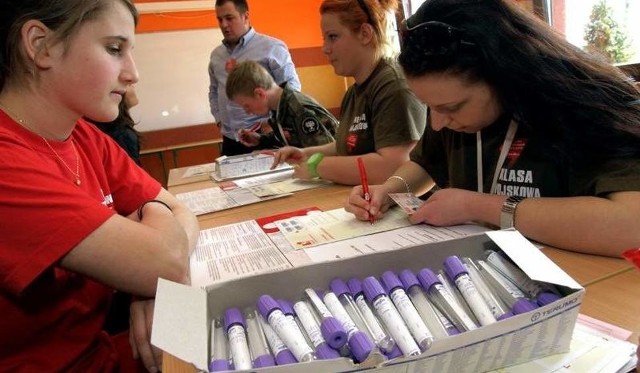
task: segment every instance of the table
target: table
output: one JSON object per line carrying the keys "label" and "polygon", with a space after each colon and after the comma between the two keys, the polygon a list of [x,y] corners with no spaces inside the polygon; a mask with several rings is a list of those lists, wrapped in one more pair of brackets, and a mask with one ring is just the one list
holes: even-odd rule
{"label": "table", "polygon": [[189,169],[195,166],[186,166],[188,167],[183,167],[171,169],[168,176],[167,183],[168,189],[174,186],[188,184],[201,181],[205,181],[210,180],[209,173],[187,177],[183,177],[188,169]]}
{"label": "table", "polygon": [[[586,289],[586,293],[581,310],[584,314],[634,332],[630,340],[637,344],[640,328],[640,272],[635,270],[626,260],[585,254],[551,248],[543,248],[543,252]],[[326,211],[343,206],[352,187],[333,185],[325,187],[307,190],[297,192],[292,196],[221,211],[199,216],[200,228],[205,229],[220,225],[224,225],[314,206]],[[197,370],[189,364],[166,353],[163,356],[163,373],[185,372],[193,373]],[[170,186],[169,191],[175,194],[211,187],[215,185],[212,181],[208,180],[179,185]]]}

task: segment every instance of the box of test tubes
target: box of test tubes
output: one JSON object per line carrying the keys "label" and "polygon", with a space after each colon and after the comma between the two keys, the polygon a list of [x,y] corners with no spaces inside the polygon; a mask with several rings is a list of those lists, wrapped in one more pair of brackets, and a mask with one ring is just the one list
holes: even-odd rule
{"label": "box of test tubes", "polygon": [[156,297],[152,344],[191,364],[200,371],[316,372],[374,371],[396,372],[484,372],[533,360],[548,355],[567,352],[585,290],[516,230],[503,230],[447,241],[311,265],[224,282],[202,289],[160,280]]}

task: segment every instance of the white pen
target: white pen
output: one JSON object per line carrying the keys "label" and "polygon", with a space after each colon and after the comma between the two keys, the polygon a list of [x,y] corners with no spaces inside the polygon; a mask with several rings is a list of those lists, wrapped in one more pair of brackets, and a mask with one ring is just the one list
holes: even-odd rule
{"label": "white pen", "polygon": [[425,351],[431,347],[434,338],[432,332],[430,331],[409,297],[406,293],[398,276],[393,271],[385,271],[381,277],[381,281],[390,298],[396,307],[414,339],[416,340],[421,351]]}
{"label": "white pen", "polygon": [[411,270],[406,269],[399,272],[399,278],[404,288],[418,312],[435,338],[443,338],[452,335],[460,333],[451,322],[443,315],[439,314],[436,308],[431,304],[419,283],[417,278]]}
{"label": "white pen", "polygon": [[[347,332],[349,349],[356,362],[364,362],[375,346],[370,338],[362,331],[361,326],[356,325],[355,318],[352,318],[345,306],[349,307],[348,303],[343,304],[333,292],[327,290],[323,297],[324,303],[337,320],[341,322],[344,328]],[[355,311],[357,311],[354,306]]]}
{"label": "white pen", "polygon": [[241,311],[236,308],[230,308],[224,311],[224,323],[228,338],[233,365],[235,370],[252,369],[252,364],[251,357],[248,345],[246,333],[246,326],[244,318]]}
{"label": "white pen", "polygon": [[331,347],[340,351],[346,344],[348,340],[346,332],[342,324],[334,316],[329,310],[320,298],[314,289],[308,288],[304,291],[309,302],[308,304],[312,307],[321,320],[320,323],[322,335],[329,345]]}
{"label": "white pen", "polygon": [[495,295],[480,273],[475,262],[470,258],[467,257],[462,259],[465,266],[471,279],[488,306],[496,320],[502,320],[512,316],[513,314],[500,298]]}
{"label": "white pen", "polygon": [[477,329],[477,325],[461,307],[451,293],[449,293],[442,283],[438,276],[428,268],[424,268],[418,272],[417,277],[422,286],[427,293],[428,297],[434,304],[455,326],[461,332]]}
{"label": "white pen", "polygon": [[420,348],[414,339],[398,311],[388,297],[379,281],[374,277],[370,276],[363,280],[362,285],[365,296],[376,312],[376,313],[396,342],[401,352],[406,356],[412,356],[420,354]]}
{"label": "white pen", "polygon": [[395,342],[380,323],[378,319],[374,314],[366,300],[362,288],[362,282],[357,278],[351,278],[347,283],[350,292],[357,307],[361,314],[374,342],[384,354],[391,354],[397,347]]}
{"label": "white pen", "polygon": [[248,309],[244,314],[247,326],[247,332],[249,349],[252,357],[252,362],[253,368],[257,368],[275,366],[276,364],[266,339],[262,326],[260,322],[261,316],[254,310]]}
{"label": "white pen", "polygon": [[265,294],[260,296],[257,302],[257,307],[261,315],[274,330],[294,355],[299,362],[310,361],[316,359],[312,349],[307,343],[304,336],[300,332],[286,317],[275,300],[270,296]]}
{"label": "white pen", "polygon": [[230,370],[228,347],[227,338],[221,319],[213,318],[211,322],[210,349],[210,356],[209,371],[214,372]]}
{"label": "white pen", "polygon": [[293,308],[305,331],[315,349],[316,355],[318,359],[331,359],[340,357],[340,354],[334,349],[329,346],[324,338],[320,329],[320,322],[317,315],[315,313],[308,305],[306,301],[301,301],[294,303]]}
{"label": "white pen", "polygon": [[489,250],[484,254],[487,254],[487,263],[516,285],[532,299],[536,299],[537,303],[541,306],[548,304],[561,298],[558,289],[554,285],[538,282],[533,280],[523,271],[497,252]]}

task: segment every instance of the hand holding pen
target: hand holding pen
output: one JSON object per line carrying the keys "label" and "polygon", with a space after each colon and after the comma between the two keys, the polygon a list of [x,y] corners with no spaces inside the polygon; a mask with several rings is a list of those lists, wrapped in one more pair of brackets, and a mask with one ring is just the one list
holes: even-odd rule
{"label": "hand holding pen", "polygon": [[362,185],[354,187],[351,192],[344,207],[346,211],[352,213],[357,219],[370,221],[372,216],[375,220],[382,218],[384,214],[393,204],[393,200],[388,197],[388,190],[382,185],[369,185],[368,189],[370,200],[366,201],[364,197],[364,190]]}
{"label": "hand holding pen", "polygon": [[258,145],[261,134],[257,131],[261,129],[261,122],[256,122],[251,127],[238,130],[237,136],[239,142],[248,147],[253,147]]}
{"label": "hand holding pen", "polygon": [[[360,176],[364,200],[369,203],[371,202],[371,194],[370,196],[368,181],[365,167],[364,162],[362,157],[358,157],[357,159]],[[369,212],[369,220],[372,225],[375,223],[375,216]]]}

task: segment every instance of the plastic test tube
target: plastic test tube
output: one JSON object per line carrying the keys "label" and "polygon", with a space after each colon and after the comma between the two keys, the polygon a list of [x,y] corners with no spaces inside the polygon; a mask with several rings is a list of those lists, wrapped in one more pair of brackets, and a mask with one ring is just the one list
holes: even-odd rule
{"label": "plastic test tube", "polygon": [[252,362],[253,368],[257,368],[275,366],[276,364],[268,344],[260,321],[261,317],[255,310],[247,310],[245,313],[245,318],[247,326],[248,343],[250,352],[252,357]]}
{"label": "plastic test tube", "polygon": [[282,340],[266,321],[261,317],[256,317],[260,322],[262,329],[273,354],[275,357],[275,361],[277,365],[283,365],[290,364],[298,362],[295,357],[292,353],[287,347]]}
{"label": "plastic test tube", "polygon": [[386,354],[390,353],[396,349],[396,344],[392,337],[386,332],[369,306],[365,298],[362,288],[362,282],[356,278],[351,278],[347,284],[351,294],[356,305],[361,314],[375,344],[379,347],[382,352]]}
{"label": "plastic test tube", "polygon": [[538,305],[527,298],[525,294],[516,286],[502,275],[486,262],[482,260],[478,260],[479,269],[481,270],[481,274],[487,283],[506,304],[511,307],[511,310],[514,315],[525,313],[538,308]]}
{"label": "plastic test tube", "polygon": [[543,306],[561,298],[557,289],[552,285],[534,281],[523,271],[497,252],[488,249],[487,253],[487,261],[490,265],[513,283],[531,298],[536,300],[539,305]]}
{"label": "plastic test tube", "polygon": [[340,321],[347,332],[348,344],[352,355],[357,362],[365,361],[375,346],[372,341],[363,330],[363,324],[357,310],[354,305],[347,302],[343,302],[346,298],[339,299],[337,295],[331,291],[326,291],[323,298],[326,306],[336,318]]}
{"label": "plastic test tube", "polygon": [[418,312],[435,338],[443,338],[452,335],[460,333],[451,322],[443,315],[438,313],[437,308],[435,308],[427,298],[415,275],[411,270],[406,269],[399,272],[399,278],[404,288]]}
{"label": "plastic test tube", "polygon": [[314,289],[308,288],[305,290],[305,294],[309,302],[308,303],[321,319],[320,326],[322,334],[329,346],[339,351],[347,342],[347,334],[343,326],[334,316],[319,297]]}
{"label": "plastic test tube", "polygon": [[261,315],[274,330],[294,355],[299,362],[312,361],[315,357],[313,351],[306,341],[304,336],[300,332],[286,317],[283,313],[278,304],[271,296],[265,294],[260,296],[257,302],[257,307]]}
{"label": "plastic test tube", "polygon": [[406,293],[397,275],[391,271],[385,271],[381,277],[381,281],[393,303],[396,307],[414,339],[416,340],[421,351],[425,351],[431,347],[434,338],[432,333],[429,329]]}
{"label": "plastic test tube", "polygon": [[209,371],[214,372],[230,370],[231,368],[229,362],[227,337],[225,333],[224,327],[220,319],[213,318],[211,322],[210,347],[210,356]]}
{"label": "plastic test tube", "polygon": [[368,301],[373,307],[376,313],[396,342],[401,352],[406,356],[412,356],[420,354],[420,349],[403,320],[398,311],[388,297],[379,281],[374,277],[371,276],[364,279],[362,283],[364,294]]}
{"label": "plastic test tube", "polygon": [[308,305],[306,301],[301,301],[294,303],[293,308],[305,331],[315,349],[316,357],[319,359],[328,359],[339,358],[340,354],[328,345],[324,338],[320,329],[320,323],[316,314]]}
{"label": "plastic test tube", "polygon": [[[303,328],[302,329],[295,317],[295,313],[293,309],[292,304],[288,300],[282,299],[276,299],[277,302],[286,318],[291,322],[293,326],[297,328],[300,332],[300,333],[304,335]],[[308,340],[307,338],[307,342],[311,342]]]}
{"label": "plastic test tube", "polygon": [[459,307],[464,310],[468,317],[472,319],[475,325],[477,326],[481,325],[474,314],[469,306],[456,286],[443,270],[439,270],[437,276],[444,287],[453,297]]}
{"label": "plastic test tube", "polygon": [[510,310],[494,293],[481,275],[475,262],[470,258],[467,257],[462,259],[464,265],[467,270],[470,277],[474,284],[491,311],[496,320],[502,320],[515,315]]}
{"label": "plastic test tube", "polygon": [[237,308],[229,308],[224,313],[224,326],[227,333],[233,365],[236,370],[251,369],[252,365],[251,357],[247,341],[245,321],[241,311]]}
{"label": "plastic test tube", "polygon": [[457,301],[451,293],[449,293],[435,273],[428,268],[424,268],[418,272],[417,277],[419,281],[427,293],[428,297],[455,326],[460,332],[477,329],[477,325],[459,305]]}
{"label": "plastic test tube", "polygon": [[456,286],[460,291],[465,300],[472,310],[482,326],[489,325],[496,322],[496,320],[488,306],[478,291],[477,288],[471,279],[466,268],[458,256],[448,256],[443,264],[445,271],[449,277],[454,281]]}

